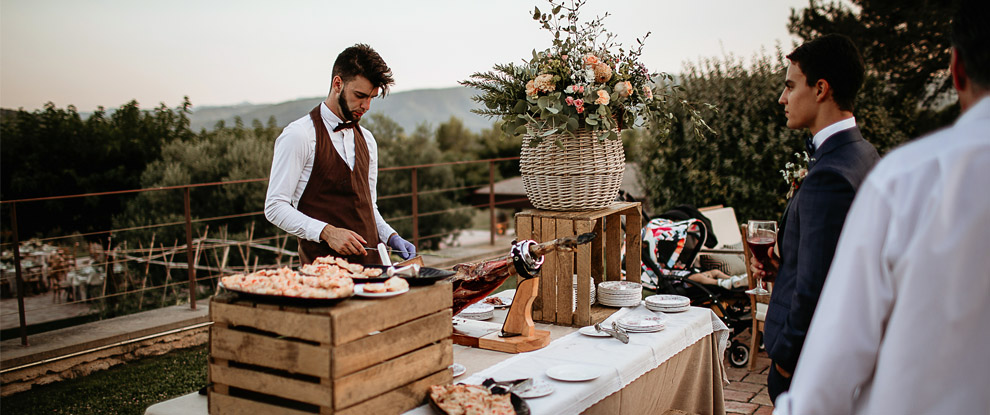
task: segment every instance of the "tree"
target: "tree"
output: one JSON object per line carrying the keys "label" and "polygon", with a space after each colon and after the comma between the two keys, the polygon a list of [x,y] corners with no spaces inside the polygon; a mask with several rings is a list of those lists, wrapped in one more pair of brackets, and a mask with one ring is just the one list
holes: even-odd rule
{"label": "tree", "polygon": [[[139,179],[147,164],[156,159],[167,142],[190,140],[194,135],[189,129],[188,115],[191,104],[186,98],[181,106],[171,109],[162,105],[150,111],[142,110],[134,100],[109,114],[102,107],[84,121],[73,105],[61,110],[50,103],[42,110],[31,112],[21,110],[5,116],[0,124],[0,139],[3,150],[0,155],[0,197],[5,200],[135,189],[140,187]],[[110,229],[110,217],[123,209],[122,199],[117,197],[93,197],[31,203],[18,210],[20,237],[62,235],[72,232],[102,232]]]}
{"label": "tree", "polygon": [[947,105],[955,101],[948,70],[951,44],[950,33],[950,21],[955,2],[924,0],[851,0],[857,11],[840,2],[825,3],[819,0],[811,0],[808,7],[799,11],[793,9],[788,27],[791,32],[806,41],[825,33],[840,33],[849,36],[861,50],[870,75],[878,83],[860,95],[875,94],[882,98],[880,102],[903,129],[904,137],[916,137],[951,122],[958,114],[958,104]]}

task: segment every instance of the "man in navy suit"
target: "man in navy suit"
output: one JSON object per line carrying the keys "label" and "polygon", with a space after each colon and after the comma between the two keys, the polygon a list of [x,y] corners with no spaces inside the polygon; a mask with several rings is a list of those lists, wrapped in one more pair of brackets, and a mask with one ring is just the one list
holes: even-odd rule
{"label": "man in navy suit", "polygon": [[879,157],[875,148],[862,137],[852,112],[855,97],[864,79],[864,65],[858,50],[848,37],[837,35],[826,35],[803,44],[787,56],[790,62],[779,103],[783,105],[788,127],[792,129],[809,129],[814,137],[807,144],[811,157],[807,174],[787,205],[778,234],[777,256],[772,252],[773,263],[763,266],[752,257],[753,270],[774,284],[765,322],[764,345],[773,362],[768,377],[768,390],[772,400],[788,388],[833,257],[845,218],[858,188]]}

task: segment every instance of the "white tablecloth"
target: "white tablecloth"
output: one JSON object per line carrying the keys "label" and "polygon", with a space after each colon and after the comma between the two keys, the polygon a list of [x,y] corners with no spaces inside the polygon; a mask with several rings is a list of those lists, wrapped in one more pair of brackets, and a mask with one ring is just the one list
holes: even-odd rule
{"label": "white tablecloth", "polygon": [[[463,379],[460,383],[479,384],[486,379],[506,380],[530,377],[550,382],[556,391],[545,397],[526,400],[533,414],[574,414],[582,412],[597,402],[618,391],[704,337],[717,332],[720,353],[724,351],[729,330],[709,309],[692,308],[684,313],[666,314],[666,329],[652,333],[630,333],[630,341],[628,345],[610,337],[589,337],[576,332],[556,340],[545,348],[516,355]],[[554,366],[578,363],[596,366],[601,369],[603,375],[591,381],[577,382],[564,382],[551,379],[544,373]],[[610,327],[612,320],[626,316],[639,315],[659,315],[641,306],[634,308],[623,308],[607,319],[603,324]],[[434,414],[432,410],[424,405],[406,413],[412,415]]]}

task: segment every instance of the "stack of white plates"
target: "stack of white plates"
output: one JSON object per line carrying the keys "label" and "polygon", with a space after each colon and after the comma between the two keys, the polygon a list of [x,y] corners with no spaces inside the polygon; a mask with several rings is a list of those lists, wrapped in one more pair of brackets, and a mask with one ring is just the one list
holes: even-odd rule
{"label": "stack of white plates", "polygon": [[481,302],[470,305],[460,312],[456,317],[475,320],[487,320],[493,318],[495,307],[490,304]]}
{"label": "stack of white plates", "polygon": [[638,283],[626,281],[606,281],[598,284],[597,295],[598,302],[603,305],[615,307],[627,307],[638,306],[642,300],[642,285]]}
{"label": "stack of white plates", "polygon": [[628,316],[616,320],[617,326],[622,328],[629,332],[654,332],[662,330],[665,328],[664,318],[659,316]]}
{"label": "stack of white plates", "polygon": [[652,295],[645,299],[645,306],[652,311],[659,312],[671,313],[687,311],[690,307],[690,298],[678,295]]}
{"label": "stack of white plates", "polygon": [[[589,304],[595,304],[596,292],[596,287],[593,278],[589,278],[590,291],[590,295]],[[578,290],[577,283],[577,275],[575,274],[572,279],[573,283],[573,310],[576,310],[577,304],[577,294]]]}

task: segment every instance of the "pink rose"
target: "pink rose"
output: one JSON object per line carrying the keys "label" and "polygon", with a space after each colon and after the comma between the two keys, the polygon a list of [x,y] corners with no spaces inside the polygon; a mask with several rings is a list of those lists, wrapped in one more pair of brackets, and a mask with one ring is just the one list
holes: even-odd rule
{"label": "pink rose", "polygon": [[584,112],[584,107],[582,106],[577,106],[576,109],[577,113],[579,113],[580,114]]}
{"label": "pink rose", "polygon": [[578,99],[574,100],[574,105],[577,107],[582,107],[584,103],[585,102],[581,99]]}
{"label": "pink rose", "polygon": [[568,96],[565,99],[565,103],[568,105],[573,105],[574,101],[574,100],[572,97]]}

